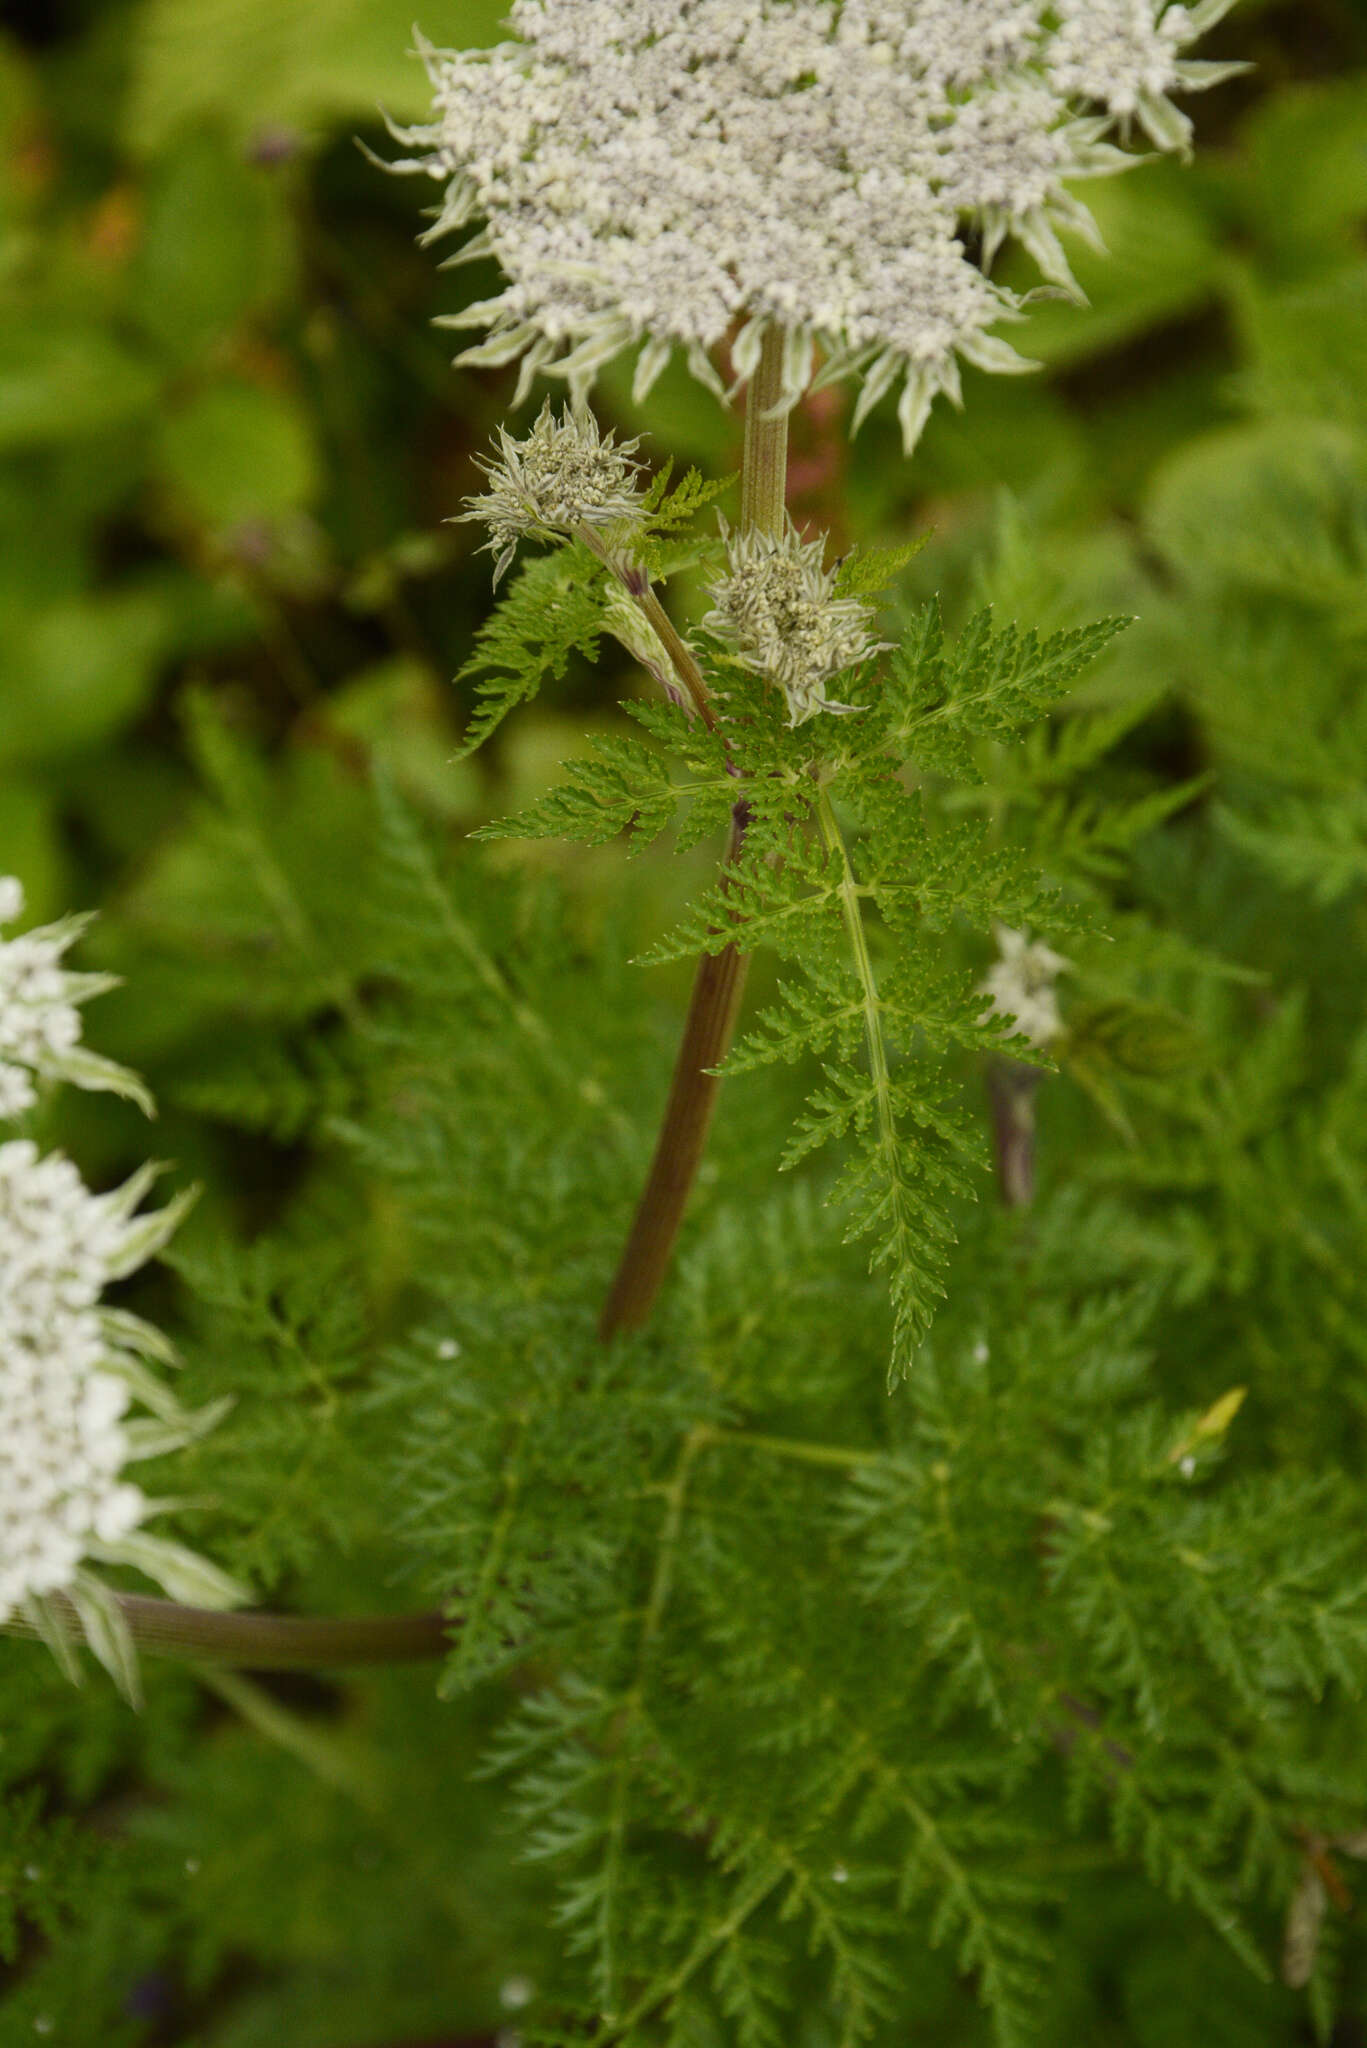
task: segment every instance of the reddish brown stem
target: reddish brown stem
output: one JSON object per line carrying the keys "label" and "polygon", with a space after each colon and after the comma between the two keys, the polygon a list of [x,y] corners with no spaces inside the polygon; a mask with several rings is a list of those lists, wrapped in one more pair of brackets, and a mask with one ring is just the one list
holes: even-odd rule
{"label": "reddish brown stem", "polygon": [[[749,964],[749,956],[732,944],[700,961],[663,1120],[647,1178],[599,1323],[603,1340],[646,1323],[668,1272],[687,1204],[703,1156],[721,1082],[712,1071],[724,1058],[732,1040]],[[758,368],[747,393],[744,452],[741,477],[741,529],[781,532],[785,516],[787,418],[776,410],[780,397],[784,336],[775,328],[766,338]],[[740,853],[744,830],[744,808],[736,805],[725,862],[730,865]]]}
{"label": "reddish brown stem", "polygon": [[[664,1115],[647,1179],[600,1321],[600,1334],[606,1342],[616,1331],[637,1329],[646,1322],[665,1278],[689,1196],[703,1156],[721,1079],[712,1071],[729,1051],[750,959],[733,944],[700,961]],[[738,851],[743,827],[735,823],[728,855]]]}
{"label": "reddish brown stem", "polygon": [[1042,1077],[1040,1071],[1010,1060],[998,1059],[990,1063],[987,1078],[992,1117],[998,1184],[1003,1203],[1010,1208],[1027,1208],[1033,1200],[1035,1181],[1035,1099]]}

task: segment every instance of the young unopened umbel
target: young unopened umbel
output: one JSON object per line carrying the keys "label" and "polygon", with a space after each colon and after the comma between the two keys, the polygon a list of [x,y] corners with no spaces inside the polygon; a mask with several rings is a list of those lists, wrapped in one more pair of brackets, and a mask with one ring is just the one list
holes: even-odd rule
{"label": "young unopened umbel", "polygon": [[710,588],[714,607],[703,622],[743,665],[778,686],[789,706],[789,724],[795,727],[819,712],[847,714],[858,708],[827,698],[823,687],[830,678],[859,666],[881,649],[871,635],[872,608],[856,600],[836,596],[836,573],[823,567],[824,542],[820,536],[805,544],[790,524],[782,534],[732,533],[724,528],[728,560],[727,575]]}

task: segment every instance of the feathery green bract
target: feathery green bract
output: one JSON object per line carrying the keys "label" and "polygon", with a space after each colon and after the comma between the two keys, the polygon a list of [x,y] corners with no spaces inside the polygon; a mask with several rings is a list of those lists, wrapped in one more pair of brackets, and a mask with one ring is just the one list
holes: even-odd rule
{"label": "feathery green bract", "polygon": [[669,486],[675,464],[670,457],[654,475],[641,503],[641,528],[633,543],[633,551],[651,578],[674,572],[686,561],[695,559],[705,546],[716,543],[700,543],[691,533],[699,513],[730,489],[735,479],[726,477],[707,479],[696,468],[688,468],[671,492]]}
{"label": "feathery green bract", "polygon": [[693,799],[688,821],[688,843],[722,827],[736,798],[736,785],[721,775],[693,783],[674,784],[665,758],[655,749],[624,735],[591,734],[593,756],[567,763],[567,780],[514,819],[485,826],[472,835],[478,839],[561,838],[598,846],[629,831],[634,847],[648,843],[674,823],[681,798]]}
{"label": "feathery green bract", "polygon": [[926,534],[890,547],[861,547],[853,550],[844,557],[837,570],[835,590],[837,596],[879,599],[895,586],[897,579],[928,543],[930,536]]}

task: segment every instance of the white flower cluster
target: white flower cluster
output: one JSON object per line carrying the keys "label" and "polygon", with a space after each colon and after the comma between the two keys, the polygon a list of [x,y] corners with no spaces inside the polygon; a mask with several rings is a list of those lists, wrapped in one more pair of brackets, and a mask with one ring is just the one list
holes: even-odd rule
{"label": "white flower cluster", "polygon": [[978,990],[991,999],[983,1020],[995,1016],[1015,1019],[1010,1036],[1022,1036],[1038,1049],[1045,1051],[1063,1035],[1065,1029],[1059,1012],[1055,982],[1071,963],[1044,944],[1030,939],[1027,933],[1000,924],[995,928],[999,955]]}
{"label": "white flower cluster", "polygon": [[[110,1194],[94,1195],[61,1154],[42,1155],[27,1138],[0,1143],[0,1627],[18,1615],[45,1636],[68,1669],[73,1669],[69,1638],[73,1613],[91,1646],[130,1693],[137,1684],[132,1649],[115,1600],[88,1567],[93,1563],[133,1564],[177,1595],[225,1605],[243,1596],[222,1573],[178,1545],[141,1529],[157,1506],[124,1476],[130,1462],[176,1447],[218,1420],[222,1404],[187,1415],[149,1364],[173,1362],[171,1348],[158,1331],[130,1313],[101,1305],[105,1285],[135,1271],[170,1239],[192,1197],[184,1195],[151,1214],[136,1213],[156,1174],[146,1166]],[[0,946],[0,1044],[12,1073],[64,1074],[80,1032],[73,1004],[109,985],[108,978],[68,974],[56,963],[85,920],[73,920]],[[89,1085],[130,1087],[132,1076],[111,1084],[96,1056],[84,1052],[74,1077]],[[23,910],[18,883],[0,879],[0,909],[9,919]],[[32,1095],[11,1083],[3,1114],[28,1107]]]}
{"label": "white flower cluster", "polygon": [[795,727],[819,712],[846,713],[858,709],[826,698],[823,687],[830,678],[858,665],[882,649],[870,636],[871,609],[859,601],[835,595],[836,571],[823,568],[824,540],[819,537],[805,544],[790,523],[780,535],[726,532],[728,575],[709,590],[715,605],[703,623],[745,666],[780,687],[789,708],[789,725]]}
{"label": "white flower cluster", "polygon": [[611,432],[603,436],[591,412],[566,406],[557,420],[547,400],[527,437],[518,439],[499,427],[499,457],[478,462],[491,486],[489,492],[469,498],[464,519],[483,522],[491,533],[485,549],[495,553],[495,588],[511,562],[519,539],[556,534],[573,537],[584,529],[596,531],[632,519],[640,507],[639,465],[631,459],[638,441],[616,444]]}
{"label": "white flower cluster", "polygon": [[58,1154],[41,1158],[31,1142],[15,1140],[0,1147],[0,1619],[5,1619],[30,1594],[43,1594],[70,1584],[92,1543],[112,1544],[140,1523],[146,1504],[139,1489],[121,1480],[130,1449],[122,1421],[131,1396],[128,1385],[104,1366],[108,1347],[96,1310],[101,1289],[129,1234],[128,1222],[104,1199],[89,1195],[72,1164]]}
{"label": "white flower cluster", "polygon": [[[1191,128],[1168,95],[1213,84],[1238,66],[1192,63],[1181,52],[1234,3],[1230,0],[701,0],[514,0],[510,22],[519,40],[473,54],[423,49],[435,88],[435,121],[397,134],[419,153],[394,166],[444,182],[446,195],[428,239],[485,222],[460,258],[496,257],[507,288],[446,323],[488,330],[459,360],[469,364],[522,363],[519,402],[539,372],[564,376],[577,403],[607,360],[640,343],[635,391],[645,394],[677,347],[697,375],[721,389],[709,352],[731,333],[737,377],[752,375],[765,329],[777,324],[788,336],[783,402],[796,402],[824,356],[821,378],[863,377],[857,420],[901,378],[900,420],[909,449],[937,392],[959,395],[958,357],[993,371],[1027,367],[990,328],[1020,307],[985,271],[1006,234],[1017,236],[1053,283],[1075,291],[1056,228],[1092,228],[1067,181],[1107,174],[1136,161],[1109,138],[1137,125],[1159,149],[1184,149]],[[984,267],[972,261],[963,232],[979,239]]]}
{"label": "white flower cluster", "polygon": [[[66,1080],[87,1088],[104,1089],[131,1096],[150,1112],[151,1102],[134,1074],[81,1045],[79,1004],[117,985],[115,976],[71,973],[62,966],[63,955],[89,924],[90,918],[78,915],[0,942],[0,1121],[12,1120],[31,1108],[36,1098],[36,1079]],[[24,891],[16,877],[0,877],[0,928],[13,923],[24,914]]]}

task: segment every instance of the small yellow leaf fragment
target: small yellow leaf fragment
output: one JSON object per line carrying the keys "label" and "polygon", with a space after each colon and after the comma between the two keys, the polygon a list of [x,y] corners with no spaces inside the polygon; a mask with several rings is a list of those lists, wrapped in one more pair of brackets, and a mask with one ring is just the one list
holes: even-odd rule
{"label": "small yellow leaf fragment", "polygon": [[1189,1457],[1200,1447],[1212,1445],[1222,1440],[1242,1405],[1247,1393],[1247,1387],[1237,1386],[1226,1391],[1196,1421],[1168,1453],[1169,1463],[1177,1464]]}

